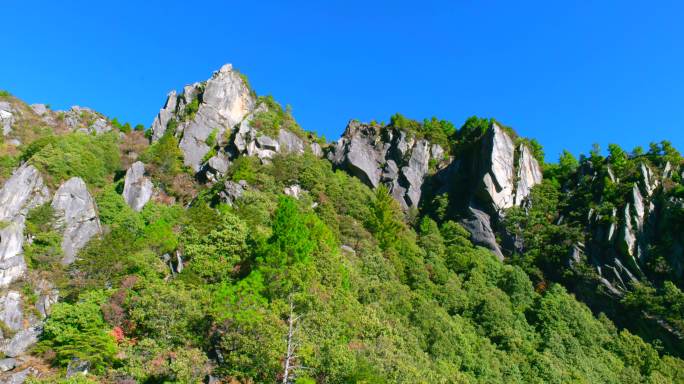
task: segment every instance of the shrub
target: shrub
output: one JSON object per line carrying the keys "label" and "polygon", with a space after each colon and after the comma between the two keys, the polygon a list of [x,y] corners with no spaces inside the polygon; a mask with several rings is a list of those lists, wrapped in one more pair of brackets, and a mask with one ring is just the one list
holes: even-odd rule
{"label": "shrub", "polygon": [[75,176],[83,178],[87,183],[97,186],[103,186],[109,175],[119,168],[120,160],[116,134],[111,133],[95,136],[87,135],[79,132],[57,137],[46,137],[31,144],[22,154],[22,158],[30,158],[29,162],[48,176],[48,181],[55,185],[65,180]]}
{"label": "shrub", "polygon": [[117,349],[115,341],[103,319],[100,307],[106,299],[106,295],[100,291],[93,291],[83,295],[75,304],[63,302],[55,304],[52,308],[51,314],[45,323],[37,350],[44,353],[51,352],[55,355],[52,361],[56,366],[66,367],[73,357],[89,361],[94,372],[102,372],[105,367],[109,366],[114,362]]}

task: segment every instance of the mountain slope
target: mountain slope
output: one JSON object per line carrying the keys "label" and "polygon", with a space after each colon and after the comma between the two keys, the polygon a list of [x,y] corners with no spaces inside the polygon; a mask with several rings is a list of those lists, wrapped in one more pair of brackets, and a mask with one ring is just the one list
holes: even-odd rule
{"label": "mountain slope", "polygon": [[[641,181],[639,157],[582,159],[578,164],[543,164],[540,147],[496,121],[471,118],[459,129],[440,119],[417,122],[395,114],[388,125],[351,121],[339,142],[327,145],[299,127],[292,115],[270,97],[257,96],[233,66],[224,66],[208,80],[171,93],[146,136],[92,111],[109,128],[90,130],[89,118],[76,125],[61,124],[6,94],[1,98],[11,106],[12,120],[2,148],[3,170],[7,176],[0,193],[3,222],[0,250],[5,281],[0,296],[4,380],[33,376],[34,382],[295,382],[299,383],[468,382],[681,382],[684,378],[684,362],[677,357],[677,339],[663,339],[665,348],[641,328],[654,329],[647,321],[621,330],[600,309],[614,317],[617,308],[632,308],[647,291],[617,284],[616,276],[592,272],[611,270],[652,243],[669,257],[651,272],[647,256],[639,266],[641,283],[653,285],[660,300],[677,300],[675,287],[664,282],[678,277],[676,267],[663,273],[662,264],[677,266],[677,227],[653,237],[646,230],[646,212],[667,212],[654,228],[669,228],[677,222],[679,158],[662,148],[647,156],[652,174],[669,160],[670,177],[649,177],[643,191],[644,213],[633,205],[634,181]],[[619,212],[629,200],[628,221],[614,220],[620,239],[636,238],[626,249],[615,239],[619,260],[607,248],[590,245],[599,239],[596,212],[613,212],[612,207],[599,205],[609,200]],[[643,309],[644,314],[674,327],[677,313],[662,307]],[[623,179],[613,191],[584,176],[608,171]],[[621,293],[612,297],[592,288],[606,285],[601,278]],[[594,313],[559,283],[564,284],[589,303]]]}

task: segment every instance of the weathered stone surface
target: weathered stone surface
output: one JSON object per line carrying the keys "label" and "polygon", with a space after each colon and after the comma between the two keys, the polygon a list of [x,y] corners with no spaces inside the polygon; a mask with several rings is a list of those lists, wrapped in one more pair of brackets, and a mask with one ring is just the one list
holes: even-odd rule
{"label": "weathered stone surface", "polygon": [[225,130],[230,130],[239,123],[254,109],[256,102],[252,94],[239,74],[232,70],[231,64],[226,64],[208,80],[202,94],[202,101],[194,118],[183,126],[183,136],[180,143],[180,147],[183,151],[185,164],[199,172],[202,158],[210,149],[206,141],[213,130],[218,128],[218,134],[222,135]]}
{"label": "weathered stone surface", "polygon": [[166,131],[168,123],[173,116],[176,111],[177,101],[177,96],[176,91],[172,91],[167,95],[167,99],[163,107],[155,118],[151,126],[152,134],[151,138],[153,142],[159,140],[163,136]]}
{"label": "weathered stone surface", "polygon": [[208,180],[212,182],[216,181],[227,172],[231,163],[227,155],[223,152],[221,152],[216,155],[211,157],[207,162],[205,168],[205,173]]}
{"label": "weathered stone surface", "polygon": [[421,195],[421,190],[424,178],[428,171],[430,157],[429,142],[426,140],[420,140],[413,146],[410,159],[407,166],[401,168],[402,173],[408,184],[406,195],[406,205],[413,207],[417,207],[419,203]]}
{"label": "weathered stone surface", "polygon": [[0,360],[0,372],[5,372],[9,371],[13,369],[17,366],[17,360],[13,358],[5,358]]}
{"label": "weathered stone surface", "polygon": [[55,211],[57,218],[57,226],[63,230],[62,248],[64,255],[61,263],[66,265],[70,264],[74,261],[76,254],[93,236],[98,235],[101,231],[100,223],[97,214],[95,203],[87,189],[85,182],[78,177],[74,177],[63,183],[56,192],[52,203],[52,207]]}
{"label": "weathered stone surface", "polygon": [[11,331],[18,331],[22,329],[24,316],[21,303],[21,296],[19,292],[10,290],[4,293],[0,298],[0,319]]}
{"label": "weathered stone surface", "polygon": [[465,229],[469,231],[471,235],[471,241],[475,244],[485,247],[491,250],[500,260],[504,259],[501,249],[496,241],[496,237],[492,229],[489,215],[478,209],[471,207],[469,209],[470,215],[461,221],[461,223]]}
{"label": "weathered stone surface", "polygon": [[20,277],[24,272],[26,268],[22,253],[24,224],[26,215],[30,209],[36,207],[49,201],[50,196],[48,188],[46,187],[40,174],[36,168],[30,165],[23,165],[15,171],[0,190],[0,223],[4,223],[0,233],[0,287],[5,287]]}
{"label": "weathered stone surface", "polygon": [[375,188],[382,184],[386,185],[394,197],[404,209],[417,207],[421,197],[423,182],[428,173],[430,160],[443,160],[444,152],[440,146],[430,144],[427,140],[408,137],[406,132],[388,126],[382,127],[371,124],[364,124],[357,121],[350,121],[343,135],[332,149],[328,156],[335,166],[346,170],[360,179],[370,187]]}
{"label": "weathered stone surface", "polygon": [[658,180],[654,176],[650,168],[646,164],[642,162],[640,165],[640,169],[642,177],[642,185],[647,196],[651,196],[658,185]]}
{"label": "weathered stone surface", "polygon": [[519,147],[519,158],[517,166],[517,182],[514,203],[516,206],[520,206],[529,195],[533,186],[542,182],[542,172],[537,160],[533,156],[529,148],[522,143]]}
{"label": "weathered stone surface", "polygon": [[292,197],[298,200],[300,196],[303,191],[303,189],[297,184],[284,188],[284,194]]}
{"label": "weathered stone surface", "polygon": [[42,116],[48,113],[49,109],[46,104],[37,103],[38,104],[34,104],[30,105],[31,108],[37,115]]}
{"label": "weathered stone surface", "polygon": [[16,357],[24,353],[27,349],[38,341],[38,337],[42,331],[40,324],[35,326],[31,326],[25,329],[22,329],[13,336],[11,340],[3,340],[0,349],[6,356],[12,357]]}
{"label": "weathered stone surface", "polygon": [[153,185],[149,177],[145,177],[145,168],[143,162],[137,161],[127,170],[124,181],[123,197],[127,204],[135,211],[140,212],[150,199],[153,193]]}
{"label": "weathered stone surface", "polygon": [[12,125],[15,120],[12,107],[10,103],[5,101],[0,101],[0,126],[2,130],[3,135],[6,136],[12,131]]}
{"label": "weathered stone surface", "polygon": [[319,144],[315,142],[313,142],[312,144],[311,142],[310,148],[314,156],[321,158],[324,156],[323,150]]}
{"label": "weathered stone surface", "polygon": [[515,148],[512,140],[495,122],[487,134],[487,138],[485,142],[484,152],[486,157],[485,163],[487,168],[483,178],[483,186],[487,194],[491,199],[491,203],[498,212],[511,207],[515,204],[514,194]]}
{"label": "weathered stone surface", "polygon": [[621,232],[620,244],[619,245],[624,254],[628,256],[633,257],[635,253],[636,237],[633,227],[630,212],[630,205],[631,204],[627,203],[624,210],[623,215],[623,226]]}
{"label": "weathered stone surface", "polygon": [[278,135],[278,142],[280,147],[283,152],[292,153],[296,153],[300,154],[304,153],[304,141],[293,133],[285,129],[280,129]]}
{"label": "weathered stone surface", "polygon": [[241,197],[247,186],[246,182],[242,180],[238,183],[231,180],[227,180],[224,184],[224,190],[219,193],[219,195],[224,202],[232,206],[234,202]]}

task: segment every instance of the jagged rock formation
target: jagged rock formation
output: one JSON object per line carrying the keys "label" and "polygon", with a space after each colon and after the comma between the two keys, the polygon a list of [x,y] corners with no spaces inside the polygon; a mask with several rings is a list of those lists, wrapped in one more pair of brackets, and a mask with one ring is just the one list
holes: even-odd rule
{"label": "jagged rock formation", "polygon": [[101,232],[100,225],[94,201],[87,189],[85,182],[78,177],[74,177],[63,183],[56,192],[52,202],[52,206],[58,218],[57,224],[63,231],[62,249],[64,254],[62,263],[66,265],[71,264],[75,259],[76,253],[94,236]]}
{"label": "jagged rock formation", "polygon": [[226,64],[205,83],[197,83],[190,86],[186,86],[183,95],[179,97],[172,91],[168,96],[167,101],[152,125],[153,135],[153,141],[159,138],[165,133],[170,121],[178,121],[176,132],[183,132],[179,147],[183,150],[185,164],[196,171],[200,170],[203,158],[212,148],[206,141],[212,133],[218,138],[239,123],[253,110],[256,104],[256,100],[240,74],[232,69],[232,65]]}
{"label": "jagged rock formation", "polygon": [[[375,188],[382,184],[387,186],[395,198],[405,209],[418,207],[428,178],[430,187],[436,194],[451,193],[459,197],[455,214],[470,233],[474,242],[490,249],[502,259],[503,253],[496,239],[497,225],[506,209],[524,204],[532,187],[542,181],[541,167],[525,143],[516,145],[511,135],[494,122],[482,137],[465,150],[448,160],[444,158],[445,149],[424,139],[411,138],[406,132],[387,126],[380,126],[351,121],[342,136],[327,156],[333,164],[358,177],[369,186]],[[429,173],[431,162],[435,167],[436,174],[432,178]]]}
{"label": "jagged rock formation", "polygon": [[422,191],[422,185],[425,177],[428,173],[430,161],[437,163],[443,160],[444,151],[438,144],[431,145],[427,140],[410,137],[406,132],[387,126],[382,127],[374,124],[365,124],[353,120],[347,126],[343,135],[332,149],[328,156],[335,166],[342,168],[361,179],[365,183],[374,188],[378,187],[381,183],[387,186],[394,197],[405,208],[414,208],[418,206]]}
{"label": "jagged rock formation", "polygon": [[138,212],[142,210],[145,205],[150,199],[153,193],[153,186],[151,180],[144,175],[145,171],[144,164],[138,160],[127,170],[124,181],[123,197],[127,204],[134,210]]}
{"label": "jagged rock formation", "polygon": [[0,288],[5,287],[22,276],[26,269],[26,265],[22,254],[24,238],[23,233],[27,213],[30,209],[45,203],[50,200],[49,191],[37,169],[30,165],[24,165],[16,170],[0,191],[0,221],[4,227],[0,231]]}
{"label": "jagged rock formation", "polygon": [[227,63],[207,81],[186,86],[180,95],[175,91],[170,92],[165,103],[152,124],[152,141],[158,141],[170,128],[180,140],[179,146],[183,153],[185,165],[202,174],[209,181],[215,181],[228,170],[233,159],[240,155],[256,156],[263,161],[269,161],[275,154],[280,152],[303,153],[308,146],[315,155],[322,157],[323,151],[319,144],[311,144],[290,130],[280,127],[275,135],[262,133],[253,122],[262,114],[269,112],[268,103],[260,101],[248,86],[245,79]]}
{"label": "jagged rock formation", "polygon": [[[587,218],[588,241],[585,253],[600,275],[602,284],[615,296],[620,296],[629,289],[631,283],[645,279],[642,267],[648,260],[648,247],[657,236],[656,230],[661,224],[658,212],[666,210],[662,205],[668,203],[661,195],[660,185],[662,181],[671,177],[672,173],[669,162],[664,168],[659,178],[646,163],[641,162],[638,168],[639,180],[633,183],[629,193],[625,198],[624,207],[613,207],[609,215],[590,208]],[[620,184],[620,180],[611,175],[613,171],[607,167],[606,176],[614,183]],[[601,175],[594,172],[593,182],[598,183],[601,179]],[[590,175],[593,171],[589,169],[582,172]],[[675,251],[673,260],[677,259]],[[670,203],[676,200],[671,198]]]}
{"label": "jagged rock formation", "polygon": [[11,132],[12,128],[12,124],[14,123],[14,116],[12,107],[9,102],[3,101],[0,104],[0,128],[1,126],[3,136],[7,136]]}

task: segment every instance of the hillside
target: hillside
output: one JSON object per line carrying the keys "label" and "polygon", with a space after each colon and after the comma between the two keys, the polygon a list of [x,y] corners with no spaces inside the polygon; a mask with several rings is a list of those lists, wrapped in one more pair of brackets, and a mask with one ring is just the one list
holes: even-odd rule
{"label": "hillside", "polygon": [[0,182],[0,382],[23,383],[684,383],[684,279],[684,159],[667,141],[628,152],[613,144],[605,157],[598,147],[578,159],[565,152],[557,163],[546,163],[541,145],[493,119],[471,117],[459,127],[437,117],[419,122],[396,113],[387,123],[350,121],[340,139],[331,143],[300,127],[290,110],[270,96],[257,95],[243,75],[228,63],[204,81],[170,92],[149,129],[124,123],[82,106],[56,112],[42,104],[28,105],[7,92],[0,93]]}

